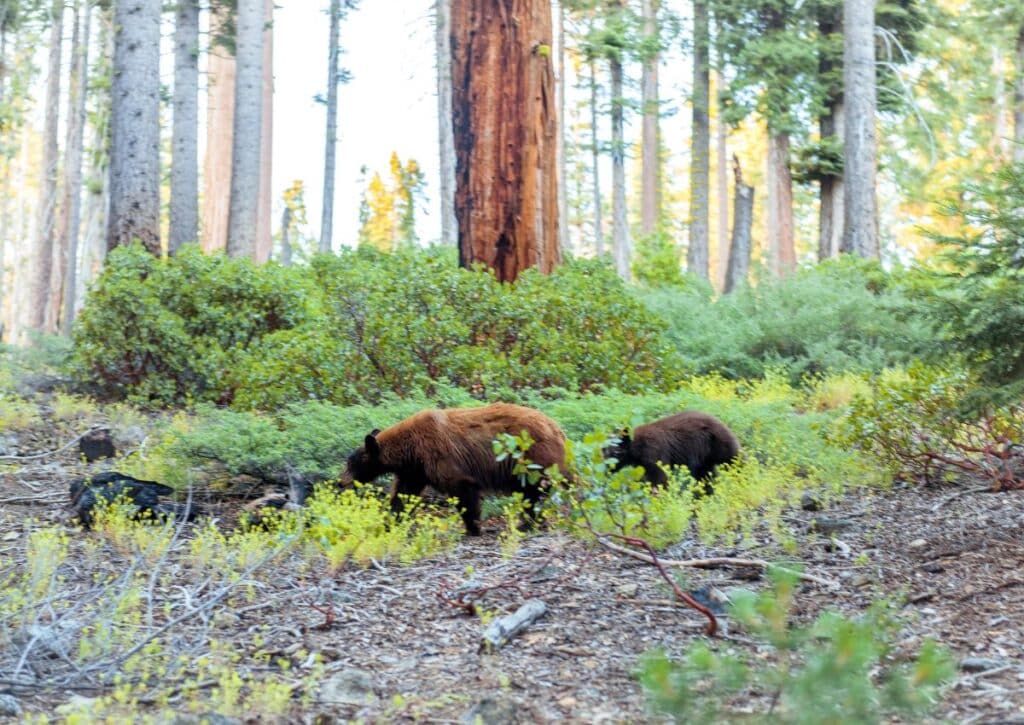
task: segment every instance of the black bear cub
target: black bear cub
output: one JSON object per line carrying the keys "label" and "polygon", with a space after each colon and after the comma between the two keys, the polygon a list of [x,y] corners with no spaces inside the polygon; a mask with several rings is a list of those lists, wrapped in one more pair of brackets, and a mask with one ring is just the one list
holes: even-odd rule
{"label": "black bear cub", "polygon": [[706,481],[713,473],[716,466],[734,461],[739,452],[739,444],[735,436],[727,426],[712,415],[696,411],[685,411],[635,428],[632,435],[624,430],[619,441],[605,450],[605,457],[613,457],[617,460],[616,469],[626,466],[641,466],[645,472],[645,479],[656,485],[665,485],[668,476],[659,464],[667,466],[686,466],[696,481]]}

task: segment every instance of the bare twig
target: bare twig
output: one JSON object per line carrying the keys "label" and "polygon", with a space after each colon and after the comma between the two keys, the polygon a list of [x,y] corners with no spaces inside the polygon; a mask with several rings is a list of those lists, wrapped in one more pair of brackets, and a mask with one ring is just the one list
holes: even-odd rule
{"label": "bare twig", "polygon": [[[714,568],[723,566],[768,568],[773,566],[769,561],[758,559],[744,559],[722,557],[716,558],[681,560],[656,559],[663,566],[678,568]],[[601,537],[605,535],[598,535],[598,541],[607,548],[618,553],[627,555],[650,564],[655,564],[655,560],[650,556],[626,547],[619,546]],[[831,588],[839,588],[839,582],[775,565],[775,567],[791,573],[802,579],[818,583]]]}

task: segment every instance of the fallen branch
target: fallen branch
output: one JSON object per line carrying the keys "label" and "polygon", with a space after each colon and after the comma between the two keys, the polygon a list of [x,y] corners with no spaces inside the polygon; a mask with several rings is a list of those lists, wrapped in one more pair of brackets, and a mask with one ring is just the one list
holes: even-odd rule
{"label": "fallen branch", "polygon": [[[767,561],[759,559],[744,559],[723,557],[717,558],[682,560],[675,560],[659,559],[655,556],[645,554],[626,547],[619,546],[605,539],[606,534],[597,535],[598,542],[608,549],[637,559],[646,563],[676,568],[714,568],[723,566],[768,568],[773,565]],[[840,586],[836,581],[782,567],[775,567],[793,574],[804,580],[815,582],[834,589]]]}
{"label": "fallen branch", "polygon": [[484,632],[480,651],[492,651],[500,648],[547,612],[547,605],[539,599],[530,599],[521,606],[515,613],[498,618],[491,622]]}

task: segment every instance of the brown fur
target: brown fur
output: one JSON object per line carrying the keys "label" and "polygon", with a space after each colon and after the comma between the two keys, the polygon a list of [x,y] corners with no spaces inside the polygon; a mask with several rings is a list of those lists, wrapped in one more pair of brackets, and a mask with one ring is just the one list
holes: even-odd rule
{"label": "brown fur", "polygon": [[479,534],[480,496],[484,493],[512,493],[520,490],[531,507],[544,496],[546,485],[523,485],[512,473],[512,461],[497,462],[492,443],[502,433],[519,435],[525,430],[535,442],[525,457],[546,469],[555,464],[565,474],[565,436],[557,424],[547,416],[533,409],[497,402],[485,407],[422,411],[382,431],[375,431],[366,437],[364,445],[349,456],[347,467],[341,478],[342,485],[356,480],[367,482],[387,473],[394,474],[391,503],[394,512],[402,511],[401,495],[419,495],[427,485],[446,495],[457,498],[468,534]]}
{"label": "brown fur", "polygon": [[669,466],[686,466],[697,481],[704,481],[711,477],[717,465],[728,463],[735,459],[739,452],[739,444],[735,436],[727,426],[715,417],[698,411],[685,411],[635,428],[631,437],[624,432],[619,443],[606,449],[606,456],[617,458],[618,466],[641,466],[644,470],[646,479],[656,485],[664,485],[668,478],[659,463]]}

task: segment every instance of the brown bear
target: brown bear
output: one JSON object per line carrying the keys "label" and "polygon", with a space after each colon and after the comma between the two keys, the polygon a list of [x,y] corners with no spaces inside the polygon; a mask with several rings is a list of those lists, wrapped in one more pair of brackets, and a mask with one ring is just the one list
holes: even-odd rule
{"label": "brown bear", "polygon": [[480,499],[482,493],[523,493],[530,514],[546,492],[547,481],[524,485],[512,472],[513,461],[497,461],[492,442],[501,434],[521,435],[525,430],[534,442],[525,457],[545,469],[555,464],[565,474],[565,437],[559,426],[547,416],[533,409],[504,403],[496,403],[482,407],[422,411],[382,431],[375,430],[365,437],[364,445],[350,455],[340,481],[343,486],[355,481],[370,482],[384,474],[395,475],[391,491],[392,512],[401,513],[403,506],[400,495],[419,495],[427,485],[443,494],[457,499],[468,535],[479,535]]}
{"label": "brown bear", "polygon": [[645,470],[645,479],[656,485],[664,485],[667,481],[667,475],[659,463],[668,466],[686,466],[696,481],[707,481],[717,465],[731,462],[738,456],[739,444],[735,436],[727,426],[712,415],[696,411],[685,411],[635,428],[632,435],[623,430],[619,442],[605,449],[605,456],[616,458],[615,470],[624,466],[639,466]]}

